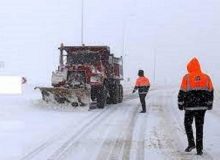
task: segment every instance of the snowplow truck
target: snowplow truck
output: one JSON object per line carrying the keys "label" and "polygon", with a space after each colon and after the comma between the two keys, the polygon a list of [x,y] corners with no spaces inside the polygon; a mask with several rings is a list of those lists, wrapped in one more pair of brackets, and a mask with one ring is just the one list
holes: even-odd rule
{"label": "snowplow truck", "polygon": [[53,101],[57,103],[69,103],[73,106],[83,106],[88,105],[99,108],[104,108],[105,104],[114,104],[121,103],[123,99],[123,87],[120,83],[123,78],[123,72],[122,57],[117,58],[110,52],[110,48],[107,46],[64,46],[63,44],[58,48],[60,51],[59,65],[58,68],[55,72],[52,72],[52,87],[35,87],[39,88],[42,94],[42,99],[47,102]]}

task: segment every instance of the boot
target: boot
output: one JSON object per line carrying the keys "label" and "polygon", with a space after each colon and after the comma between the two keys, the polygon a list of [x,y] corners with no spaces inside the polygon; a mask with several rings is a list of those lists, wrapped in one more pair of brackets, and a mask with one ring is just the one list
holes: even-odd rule
{"label": "boot", "polygon": [[185,150],[185,152],[191,152],[194,148],[195,150],[195,146],[188,146]]}
{"label": "boot", "polygon": [[200,149],[200,151],[197,151],[197,155],[203,155],[203,153]]}

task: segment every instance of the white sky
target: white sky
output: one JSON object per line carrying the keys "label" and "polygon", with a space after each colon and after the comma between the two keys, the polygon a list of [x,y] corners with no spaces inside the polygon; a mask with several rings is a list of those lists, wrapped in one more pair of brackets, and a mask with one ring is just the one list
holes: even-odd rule
{"label": "white sky", "polygon": [[[125,77],[131,77],[132,80],[136,78],[136,73],[139,68],[143,69],[153,82],[153,62],[155,52],[157,56],[156,72],[156,82],[174,84],[179,83],[186,70],[186,64],[189,59],[194,56],[198,56],[202,64],[202,68],[211,75],[216,85],[220,82],[220,76],[219,72],[220,64],[220,0],[108,0],[85,0],[85,45],[109,45],[114,53],[118,56],[123,55],[123,33],[125,33]],[[56,69],[58,62],[58,48],[61,42],[67,45],[80,45],[81,5],[81,0],[40,0],[36,1],[24,0],[14,1],[16,0],[0,0],[0,61],[4,63],[4,68],[0,68],[0,74],[15,75],[22,75],[26,76],[30,83],[50,83],[51,72]]]}

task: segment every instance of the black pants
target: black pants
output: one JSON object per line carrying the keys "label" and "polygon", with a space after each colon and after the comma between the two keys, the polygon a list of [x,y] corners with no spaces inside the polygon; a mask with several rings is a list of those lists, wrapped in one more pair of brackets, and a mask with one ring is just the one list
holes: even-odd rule
{"label": "black pants", "polygon": [[146,104],[145,100],[146,94],[139,94],[140,101],[142,106],[142,110],[146,112]]}
{"label": "black pants", "polygon": [[[204,119],[206,110],[188,111],[187,109],[185,112],[185,117],[184,121],[185,129],[187,135],[188,143],[189,146],[196,146],[197,151],[202,151],[203,149],[203,131]],[[193,133],[192,127],[193,119],[195,118],[196,136],[196,145],[195,145]]]}

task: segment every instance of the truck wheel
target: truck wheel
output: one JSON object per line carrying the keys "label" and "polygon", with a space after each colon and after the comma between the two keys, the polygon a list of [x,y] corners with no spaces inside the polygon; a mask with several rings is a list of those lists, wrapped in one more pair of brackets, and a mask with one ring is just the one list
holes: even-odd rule
{"label": "truck wheel", "polygon": [[120,104],[123,100],[123,87],[120,83],[119,88],[119,102]]}
{"label": "truck wheel", "polygon": [[108,104],[112,104],[112,98],[111,97],[107,97],[106,103]]}
{"label": "truck wheel", "polygon": [[91,90],[91,99],[93,102],[96,98],[97,93],[97,89],[94,87],[92,87]]}
{"label": "truck wheel", "polygon": [[119,85],[115,85],[113,89],[112,102],[113,104],[117,104],[119,101],[119,95],[120,97],[119,92]]}
{"label": "truck wheel", "polygon": [[105,88],[100,88],[97,94],[97,107],[100,108],[104,108],[104,107],[106,103],[107,95],[106,88],[104,87]]}

